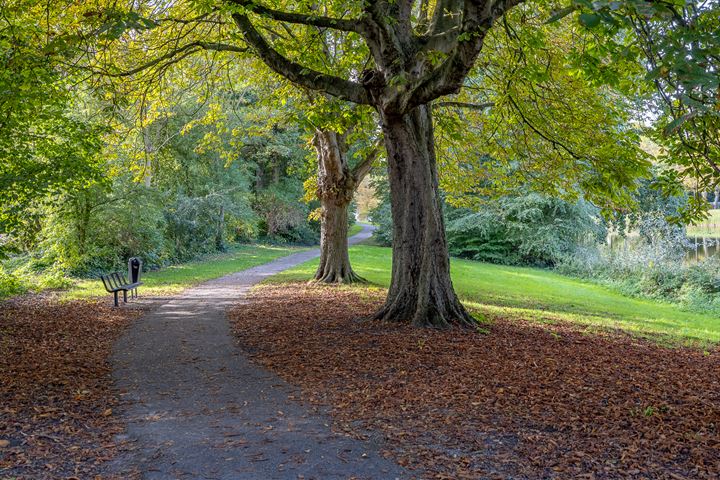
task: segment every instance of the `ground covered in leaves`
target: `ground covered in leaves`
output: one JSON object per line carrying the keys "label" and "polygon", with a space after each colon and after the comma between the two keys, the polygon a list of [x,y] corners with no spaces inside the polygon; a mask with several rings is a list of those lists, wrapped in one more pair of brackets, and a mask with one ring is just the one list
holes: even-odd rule
{"label": "ground covered in leaves", "polygon": [[598,334],[569,324],[548,325],[493,317],[487,335],[457,331],[439,332],[355,320],[372,312],[382,301],[383,291],[288,284],[258,287],[248,303],[238,306],[231,314],[240,343],[254,358],[293,383],[300,384],[311,401],[331,406],[339,428],[360,436],[373,434],[399,462],[427,478],[651,478],[655,479],[716,478],[720,477],[720,350],[669,349],[619,333]]}
{"label": "ground covered in leaves", "polygon": [[114,454],[113,436],[124,428],[113,416],[113,408],[118,404],[118,397],[111,387],[109,356],[112,344],[129,320],[140,312],[131,308],[114,309],[103,303],[83,301],[61,303],[51,297],[31,295],[0,303],[0,478],[76,478],[87,479],[99,475],[101,464]]}

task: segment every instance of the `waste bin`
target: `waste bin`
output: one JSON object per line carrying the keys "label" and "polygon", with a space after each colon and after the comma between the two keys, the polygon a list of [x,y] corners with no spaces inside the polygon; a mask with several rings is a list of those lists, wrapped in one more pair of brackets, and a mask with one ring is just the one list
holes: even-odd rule
{"label": "waste bin", "polygon": [[[142,259],[135,257],[133,257],[128,260],[128,279],[131,284],[140,284],[140,277],[142,269]],[[132,293],[133,297],[137,297],[137,287],[132,289]]]}

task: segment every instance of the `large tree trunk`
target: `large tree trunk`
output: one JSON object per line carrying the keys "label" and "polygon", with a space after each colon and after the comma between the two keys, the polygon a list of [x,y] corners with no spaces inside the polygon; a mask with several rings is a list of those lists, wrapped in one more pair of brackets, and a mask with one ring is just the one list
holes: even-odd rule
{"label": "large tree trunk", "polygon": [[450,276],[449,258],[439,191],[431,113],[428,105],[422,105],[403,115],[382,114],[385,143],[387,149],[393,223],[393,251],[391,284],[385,304],[373,317],[380,320],[410,322],[414,325],[441,328],[453,325],[473,326],[477,323],[466,311],[455,294]]}
{"label": "large tree trunk", "polygon": [[364,280],[355,274],[350,264],[348,248],[348,208],[355,190],[356,182],[347,164],[346,151],[342,136],[335,132],[318,130],[315,135],[314,142],[318,157],[318,186],[317,195],[321,202],[321,250],[320,263],[313,280],[326,283],[350,283]]}

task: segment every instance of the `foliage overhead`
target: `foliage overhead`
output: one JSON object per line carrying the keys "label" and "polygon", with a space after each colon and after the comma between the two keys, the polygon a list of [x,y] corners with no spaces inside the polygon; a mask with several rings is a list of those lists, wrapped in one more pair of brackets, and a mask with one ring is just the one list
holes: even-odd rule
{"label": "foliage overhead", "polygon": [[[335,1],[319,5],[293,2],[202,1],[140,3],[123,11],[116,3],[110,13],[96,6],[89,17],[103,22],[90,64],[102,82],[121,89],[126,80],[148,92],[161,82],[166,72],[179,64],[207,80],[227,73],[230,64],[242,64],[259,78],[268,78],[270,69],[302,88],[280,88],[278,102],[298,106],[298,120],[309,126],[343,130],[368,110],[348,106],[329,97],[402,110],[447,93],[461,92],[448,103],[485,105],[449,122],[441,118],[446,108],[435,109],[436,118],[448,137],[467,138],[468,124],[484,133],[470,132],[480,143],[471,162],[488,154],[498,163],[475,169],[460,189],[499,187],[522,171],[523,181],[537,181],[539,189],[572,197],[580,190],[604,209],[626,209],[632,205],[626,190],[633,188],[633,179],[647,174],[648,163],[639,149],[632,111],[655,111],[649,119],[664,150],[663,160],[672,168],[659,185],[672,190],[684,178],[693,177],[701,188],[715,183],[716,130],[717,93],[717,11],[713,2],[663,4],[642,1],[576,2],[564,7],[552,2],[499,2],[487,25],[471,25],[481,2],[383,2]],[[398,65],[381,65],[378,44],[389,41],[401,28],[386,19],[411,28],[417,54],[403,58],[403,48],[395,46]],[[383,74],[380,104],[368,96],[373,87],[366,83],[376,70]],[[465,8],[463,20],[435,14],[443,8],[451,12]],[[406,66],[415,62],[423,66],[417,78],[408,77]],[[462,162],[448,162],[452,174],[460,183],[467,172],[454,172]],[[496,178],[478,188],[477,175]],[[685,216],[697,215],[700,205],[697,201]],[[524,163],[523,168],[504,168],[510,162]],[[242,84],[242,75],[235,69],[231,77]],[[387,25],[385,33],[373,30],[373,25]],[[196,57],[205,57],[203,68],[196,67]],[[637,110],[627,97],[643,101]],[[458,84],[461,69],[470,76]]]}
{"label": "foliage overhead", "polygon": [[[595,2],[576,0],[567,8],[560,10],[554,20],[577,9],[580,23],[605,40],[592,55],[593,61],[585,65],[605,65],[608,58],[615,60],[620,58],[641,63],[646,71],[644,79],[654,87],[653,94],[643,104],[644,120],[652,127],[653,137],[664,149],[660,159],[673,169],[664,183],[672,190],[676,176],[689,181],[698,193],[704,190],[713,190],[720,181],[720,37],[720,7],[716,0],[677,0],[666,2],[604,0]],[[699,194],[691,199],[685,217],[701,216],[706,207]],[[587,74],[594,75],[595,71],[586,69]]]}

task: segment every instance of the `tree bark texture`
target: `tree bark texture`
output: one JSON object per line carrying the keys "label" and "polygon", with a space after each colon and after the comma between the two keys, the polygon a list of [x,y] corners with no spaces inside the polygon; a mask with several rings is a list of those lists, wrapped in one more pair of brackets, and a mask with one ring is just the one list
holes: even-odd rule
{"label": "tree bark texture", "polygon": [[392,272],[391,284],[385,304],[373,317],[385,321],[405,321],[417,326],[444,328],[451,326],[473,326],[477,323],[467,312],[455,294],[451,280],[448,249],[445,235],[443,215],[439,193],[432,121],[429,105],[422,105],[402,115],[382,115],[385,144],[387,149],[393,223]]}

